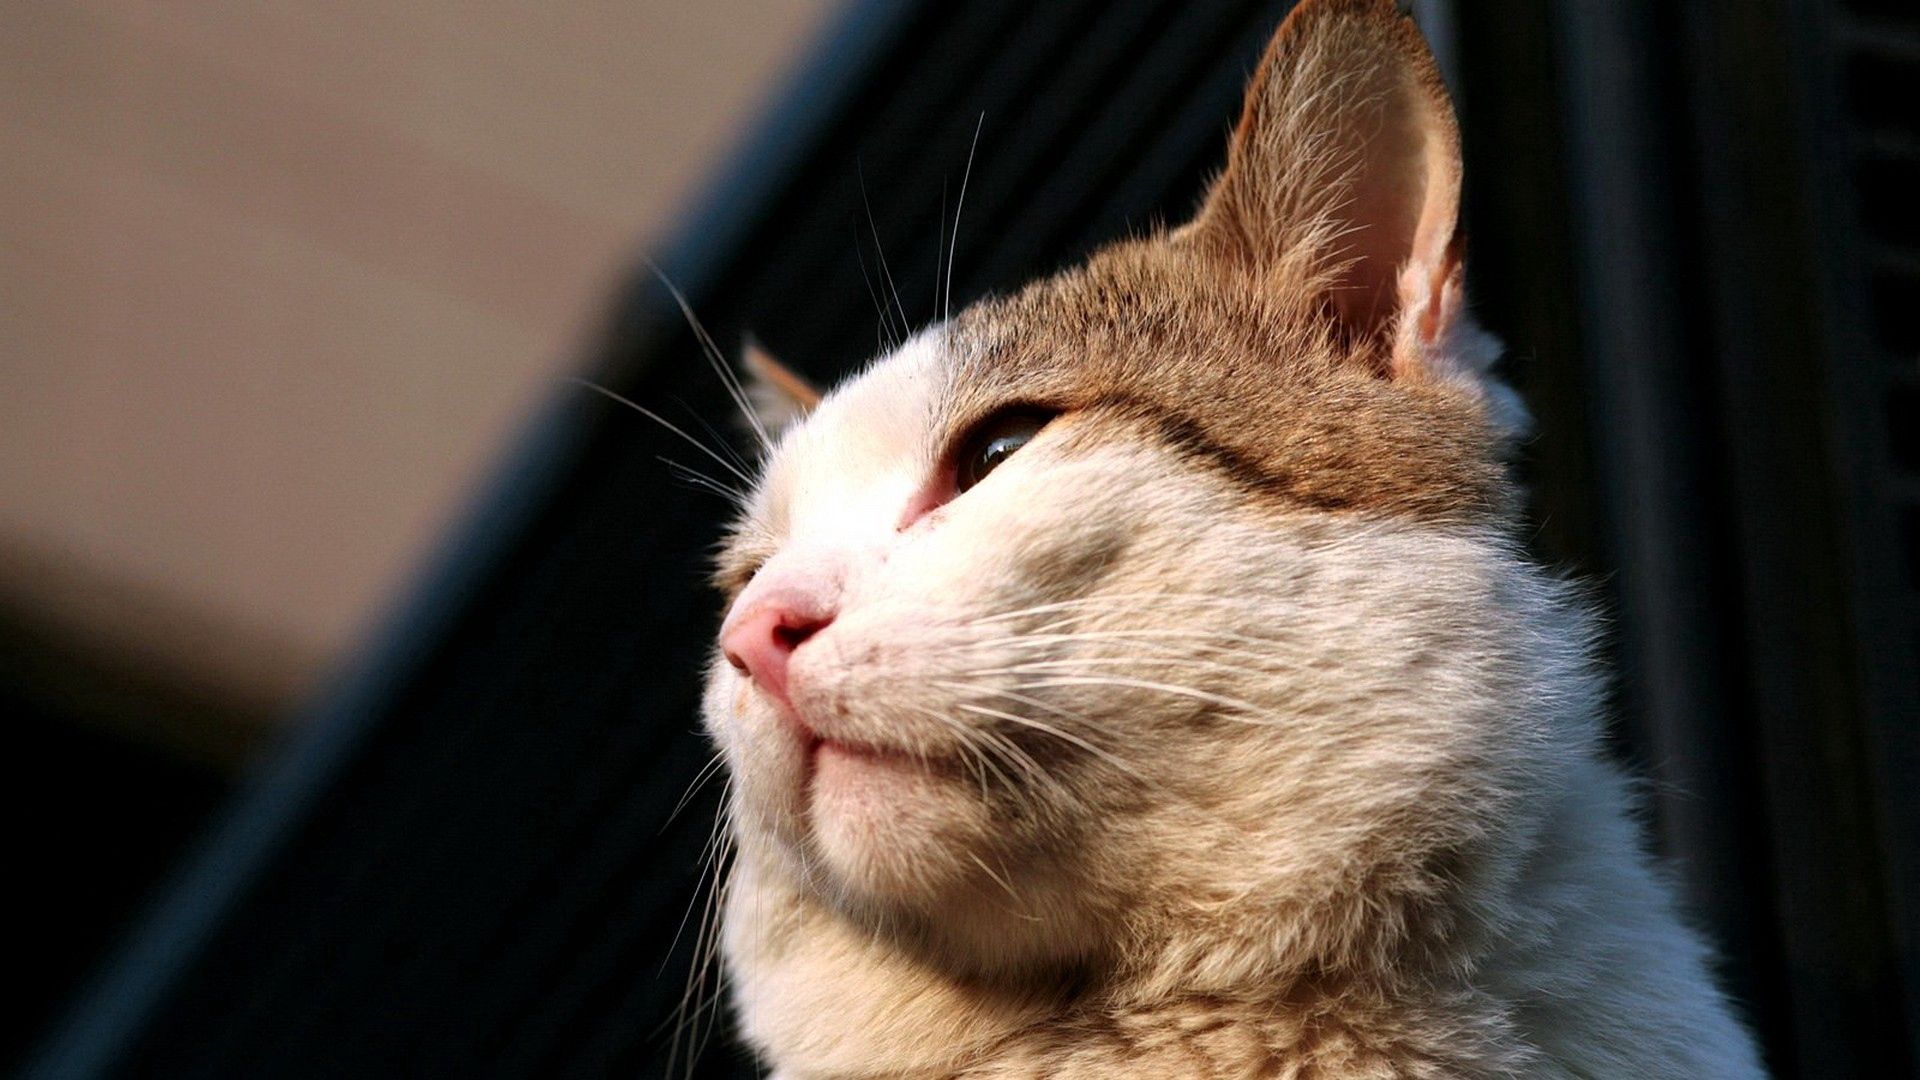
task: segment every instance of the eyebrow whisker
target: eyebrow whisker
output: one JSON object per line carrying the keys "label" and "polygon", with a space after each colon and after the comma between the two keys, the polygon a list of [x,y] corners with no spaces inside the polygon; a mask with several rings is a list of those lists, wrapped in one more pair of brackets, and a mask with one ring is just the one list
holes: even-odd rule
{"label": "eyebrow whisker", "polygon": [[704,443],[656,412],[601,384],[583,377],[569,375],[561,378],[591,390],[631,409],[660,425],[706,455],[741,481],[750,486],[755,483],[754,479]]}
{"label": "eyebrow whisker", "polygon": [[769,452],[773,449],[773,443],[757,412],[752,406],[744,387],[697,315],[685,295],[653,260],[647,259],[647,264],[660,282],[666,288],[696,337],[704,355],[738,410],[748,423],[763,449]]}

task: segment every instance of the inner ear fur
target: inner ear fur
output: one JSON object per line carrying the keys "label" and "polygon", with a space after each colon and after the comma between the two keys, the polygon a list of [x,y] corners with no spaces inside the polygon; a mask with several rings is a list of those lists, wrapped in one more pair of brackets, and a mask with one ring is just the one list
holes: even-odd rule
{"label": "inner ear fur", "polygon": [[768,350],[751,337],[743,343],[741,358],[749,377],[747,387],[748,402],[760,424],[768,433],[776,434],[804,418],[821,400],[821,392],[809,381],[783,364]]}
{"label": "inner ear fur", "polygon": [[1311,290],[1335,320],[1340,336],[1378,358],[1382,374],[1411,378],[1459,310],[1461,240],[1458,234],[1461,164],[1457,123],[1436,64],[1417,26],[1389,0],[1304,0],[1281,25],[1250,82],[1225,168],[1189,231],[1219,254],[1246,263],[1280,287]]}

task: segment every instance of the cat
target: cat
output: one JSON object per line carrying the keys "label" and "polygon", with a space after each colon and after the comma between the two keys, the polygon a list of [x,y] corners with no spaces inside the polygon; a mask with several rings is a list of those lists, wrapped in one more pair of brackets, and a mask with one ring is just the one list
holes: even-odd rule
{"label": "cat", "polygon": [[1756,1048],[1709,977],[1710,956],[1641,846],[1628,782],[1598,747],[1603,697],[1583,595],[1524,557],[1507,452],[1527,423],[1517,399],[1488,372],[1498,348],[1470,319],[1463,290],[1458,130],[1421,33],[1389,0],[1305,0],[1285,19],[1253,75],[1224,168],[1191,222],[1099,250],[1082,265],[952,316],[823,397],[764,354],[751,358],[772,449],[718,560],[728,605],[709,670],[703,717],[729,772],[728,831],[735,850],[722,900],[721,949],[742,1037],[779,1078],[1475,1077],[1760,1077]]}

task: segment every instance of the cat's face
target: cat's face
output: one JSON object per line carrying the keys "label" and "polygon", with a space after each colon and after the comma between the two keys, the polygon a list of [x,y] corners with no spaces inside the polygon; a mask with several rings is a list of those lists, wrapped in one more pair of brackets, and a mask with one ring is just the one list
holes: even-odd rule
{"label": "cat's face", "polygon": [[[1286,221],[1258,186],[1309,181],[1262,176],[1272,145],[1306,137],[1260,115],[1322,59],[1306,51],[1262,65],[1228,172],[1192,226],[1103,251],[1083,267],[974,308],[913,340],[823,400],[779,439],[721,560],[731,605],[714,652],[705,718],[731,769],[736,833],[748,859],[858,923],[981,973],[1087,963],[1166,920],[1205,919],[1250,902],[1271,911],[1322,901],[1358,877],[1420,877],[1479,830],[1527,742],[1486,698],[1501,686],[1495,620],[1512,558],[1502,536],[1501,412],[1480,372],[1482,346],[1459,312],[1451,117],[1433,114],[1437,83],[1401,40],[1372,45],[1380,87],[1351,122],[1372,154],[1397,93],[1428,113],[1386,157],[1439,160],[1422,185],[1353,183],[1342,200],[1301,199]],[[1384,267],[1323,250],[1347,231],[1318,217],[1404,196],[1403,246]]]}

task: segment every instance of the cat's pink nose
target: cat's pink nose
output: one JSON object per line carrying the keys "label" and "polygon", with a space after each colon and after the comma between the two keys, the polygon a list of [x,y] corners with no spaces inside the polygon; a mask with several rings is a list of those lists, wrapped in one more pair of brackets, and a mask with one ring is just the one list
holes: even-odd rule
{"label": "cat's pink nose", "polygon": [[833,621],[833,613],[807,603],[795,602],[797,598],[772,596],[727,620],[720,639],[723,653],[730,664],[747,675],[767,693],[782,703],[787,703],[787,673],[791,656],[798,647]]}

